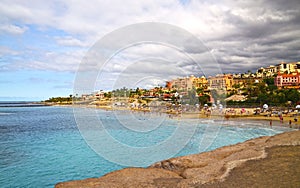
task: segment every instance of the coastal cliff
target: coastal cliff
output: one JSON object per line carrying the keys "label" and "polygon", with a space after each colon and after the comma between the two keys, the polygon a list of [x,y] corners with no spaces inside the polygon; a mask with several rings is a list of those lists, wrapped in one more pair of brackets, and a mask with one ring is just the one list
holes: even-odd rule
{"label": "coastal cliff", "polygon": [[156,163],[147,168],[128,168],[109,173],[101,177],[58,183],[55,188],[74,187],[106,187],[110,188],[121,187],[212,187],[279,187],[300,187],[300,131],[293,131],[271,136],[265,136],[234,145],[222,147],[212,151],[180,157],[173,158]]}

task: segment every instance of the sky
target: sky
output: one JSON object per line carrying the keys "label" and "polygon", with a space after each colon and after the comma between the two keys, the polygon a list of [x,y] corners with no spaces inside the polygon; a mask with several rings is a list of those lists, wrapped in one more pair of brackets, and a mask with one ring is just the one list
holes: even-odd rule
{"label": "sky", "polygon": [[[126,1],[118,0],[107,1],[103,0],[78,1],[74,0],[60,0],[46,1],[0,0],[0,100],[44,100],[50,97],[63,96],[68,96],[73,93],[74,80],[78,74],[78,69],[84,61],[83,59],[99,40],[117,30],[130,25],[147,22],[157,22],[167,24],[181,28],[198,38],[206,48],[207,56],[213,57],[220,70],[224,73],[232,73],[254,71],[260,67],[279,63],[283,61],[290,62],[300,61],[300,0],[260,0],[256,1],[222,0],[167,0],[161,1],[157,0],[130,0]],[[208,64],[202,53],[195,52],[196,46],[191,42],[189,47],[185,46],[183,51],[164,44],[144,43],[127,47],[117,53],[102,67],[94,84],[94,90],[102,89],[107,90],[123,86],[136,87],[152,87],[156,85],[162,85],[165,80],[191,74],[198,76],[202,74],[209,75],[209,71],[203,72],[195,66],[197,63]],[[124,38],[136,37],[135,32],[130,33],[124,33]],[[172,40],[176,40],[176,34],[171,36]],[[144,28],[145,33],[151,29]],[[195,62],[191,63],[190,55]],[[116,39],[113,43],[119,43]]]}

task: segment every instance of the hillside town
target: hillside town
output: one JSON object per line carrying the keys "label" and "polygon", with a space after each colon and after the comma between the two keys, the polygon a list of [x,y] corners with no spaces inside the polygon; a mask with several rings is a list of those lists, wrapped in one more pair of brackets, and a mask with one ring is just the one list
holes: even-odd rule
{"label": "hillside town", "polygon": [[149,89],[138,88],[134,89],[129,89],[125,87],[111,91],[98,91],[90,94],[72,95],[68,97],[51,98],[45,102],[53,102],[63,104],[89,104],[101,106],[132,106],[136,107],[147,106],[149,102],[157,101],[166,102],[166,104],[181,105],[193,105],[198,107],[222,105],[244,107],[261,107],[265,104],[278,107],[300,107],[300,62],[282,62],[278,64],[260,68],[254,73],[250,71],[243,73],[239,73],[231,74],[229,73],[206,77],[204,75],[197,77],[193,75],[186,77],[173,79],[166,82],[165,86],[159,86]]}

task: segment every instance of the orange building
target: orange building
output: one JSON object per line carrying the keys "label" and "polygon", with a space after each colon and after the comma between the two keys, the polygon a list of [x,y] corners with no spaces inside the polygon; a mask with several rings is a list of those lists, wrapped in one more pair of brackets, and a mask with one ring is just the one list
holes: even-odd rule
{"label": "orange building", "polygon": [[234,89],[232,87],[234,83],[233,82],[233,76],[231,74],[227,74],[221,75],[220,74],[213,77],[209,77],[208,82],[209,80],[209,88],[210,90],[214,89],[219,90],[219,89],[227,91]]}
{"label": "orange building", "polygon": [[173,89],[172,88],[172,82],[171,81],[167,81],[166,84],[166,88],[169,90]]}
{"label": "orange building", "polygon": [[192,82],[193,87],[197,89],[200,88],[207,89],[208,87],[208,80],[203,76],[201,77],[193,77]]}

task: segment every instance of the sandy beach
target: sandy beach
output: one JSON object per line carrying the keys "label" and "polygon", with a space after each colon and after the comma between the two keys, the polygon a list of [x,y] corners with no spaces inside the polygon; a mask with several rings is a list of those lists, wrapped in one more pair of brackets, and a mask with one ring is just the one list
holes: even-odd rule
{"label": "sandy beach", "polygon": [[[230,121],[252,121],[263,122],[264,125],[272,127],[273,126],[280,126],[289,127],[295,129],[300,129],[300,113],[296,114],[297,113],[292,113],[282,114],[282,121],[277,114],[263,113],[256,115],[254,115],[256,108],[224,108],[222,111],[218,110],[213,110],[208,113],[206,109],[196,110],[194,109],[190,111],[174,110],[166,110],[164,106],[154,110],[150,108],[132,108],[124,106],[115,106],[104,104],[106,105],[78,105],[74,104],[72,105],[55,105],[53,106],[76,107],[95,108],[104,110],[109,111],[126,111],[136,113],[141,112],[141,114],[148,113],[156,114],[158,115],[162,113],[168,114],[168,117],[173,118],[182,119],[180,118],[189,119],[216,120],[221,120],[225,122],[229,120]],[[296,117],[297,121],[294,121]]]}
{"label": "sandy beach", "polygon": [[265,122],[266,125],[270,125],[270,121],[273,127],[274,126],[281,126],[290,127],[291,124],[292,128],[298,128],[296,127],[300,126],[300,122],[298,121],[294,121],[295,117],[291,117],[286,115],[283,115],[283,120],[284,121],[280,122],[280,118],[278,116],[274,116],[254,115],[227,115],[229,116],[221,115],[210,115],[208,116],[202,113],[182,113],[181,117],[184,118],[189,118],[193,119],[197,118],[204,119],[218,120],[229,121],[227,120],[234,121],[245,121],[243,120],[252,121],[258,121]]}

